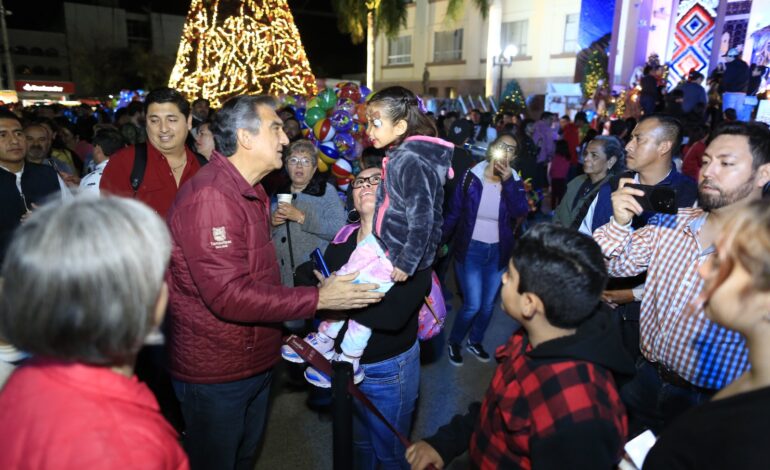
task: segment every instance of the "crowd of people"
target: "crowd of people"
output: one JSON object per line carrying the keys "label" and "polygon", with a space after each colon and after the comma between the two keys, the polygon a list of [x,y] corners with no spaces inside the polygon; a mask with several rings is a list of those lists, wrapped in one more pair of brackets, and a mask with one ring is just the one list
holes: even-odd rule
{"label": "crowd of people", "polygon": [[[615,468],[624,458],[624,444],[648,430],[659,436],[643,468],[759,468],[770,456],[757,435],[767,415],[766,332],[770,318],[770,206],[762,198],[770,186],[770,130],[762,123],[714,120],[691,127],[686,119],[659,112],[645,100],[643,118],[602,122],[544,112],[537,121],[502,112],[496,122],[486,113],[430,115],[416,94],[398,85],[375,92],[366,103],[368,147],[359,155],[359,169],[347,191],[339,191],[319,168],[318,143],[303,137],[301,119],[270,96],[235,96],[215,112],[203,98],[190,103],[174,88],[156,89],[111,118],[78,110],[66,117],[55,107],[0,112],[0,189],[4,207],[0,221],[0,467],[253,468],[264,433],[276,365],[284,358],[293,380],[310,382],[315,398],[327,396],[331,378],[305,362],[281,337],[295,333],[328,360],[350,362],[355,382],[395,429],[408,436],[420,401],[420,311],[436,278],[447,296],[458,295],[462,305],[447,325],[447,361],[461,368],[464,350],[480,361],[498,363],[485,397],[407,450],[379,417],[357,402],[352,420],[355,468],[442,468],[464,452],[477,468]],[[483,340],[497,302],[522,327],[490,355]],[[320,252],[331,274],[324,276],[309,256]]]}

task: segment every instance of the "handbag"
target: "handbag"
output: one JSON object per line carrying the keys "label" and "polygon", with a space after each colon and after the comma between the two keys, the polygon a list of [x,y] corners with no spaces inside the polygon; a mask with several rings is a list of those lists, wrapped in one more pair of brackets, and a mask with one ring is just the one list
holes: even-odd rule
{"label": "handbag", "polygon": [[428,340],[438,335],[443,328],[446,319],[447,311],[442,289],[439,279],[435,272],[431,272],[431,289],[429,295],[424,298],[425,302],[420,309],[418,316],[418,329],[417,336],[422,341]]}

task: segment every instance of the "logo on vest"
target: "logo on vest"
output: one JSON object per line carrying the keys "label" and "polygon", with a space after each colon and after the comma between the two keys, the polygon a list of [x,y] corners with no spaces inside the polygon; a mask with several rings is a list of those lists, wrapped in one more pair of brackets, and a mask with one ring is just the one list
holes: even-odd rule
{"label": "logo on vest", "polygon": [[222,227],[212,227],[212,236],[214,240],[210,245],[216,249],[227,248],[233,242],[227,239],[226,229],[223,225]]}

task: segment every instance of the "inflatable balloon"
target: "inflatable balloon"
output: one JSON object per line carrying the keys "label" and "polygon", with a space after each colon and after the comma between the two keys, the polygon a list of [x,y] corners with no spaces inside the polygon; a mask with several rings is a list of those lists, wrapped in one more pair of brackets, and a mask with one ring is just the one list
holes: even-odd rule
{"label": "inflatable balloon", "polygon": [[335,146],[341,155],[346,158],[355,151],[355,145],[356,141],[351,135],[342,132],[338,132],[333,138],[333,142]]}
{"label": "inflatable balloon", "polygon": [[351,180],[345,179],[337,179],[336,183],[339,190],[343,192],[343,193],[347,192],[347,191],[349,187],[349,181]]}
{"label": "inflatable balloon", "polygon": [[357,103],[347,98],[340,98],[337,102],[335,110],[340,110],[345,111],[352,115],[355,113]]}
{"label": "inflatable balloon", "polygon": [[302,126],[302,124],[306,124],[305,121],[305,109],[303,108],[297,108],[295,112],[295,116],[297,120]]}
{"label": "inflatable balloon", "polygon": [[283,101],[286,106],[292,106],[296,105],[296,100],[293,96],[289,95],[288,95],[284,97]]}
{"label": "inflatable balloon", "polygon": [[338,110],[333,113],[330,119],[331,124],[337,132],[346,132],[351,128],[353,124],[353,120],[350,115],[350,114],[343,110]]}
{"label": "inflatable balloon", "polygon": [[322,158],[319,158],[317,162],[317,167],[320,172],[324,173],[328,171],[329,171],[330,167]]}
{"label": "inflatable balloon", "polygon": [[356,113],[354,117],[356,121],[362,124],[366,124],[367,122],[366,111],[366,104],[358,104],[356,108]]}
{"label": "inflatable balloon", "polygon": [[335,163],[337,159],[332,157],[328,156],[320,150],[319,150],[318,154],[317,154],[319,162],[324,162],[324,163],[329,169]]}
{"label": "inflatable balloon", "polygon": [[372,92],[368,87],[362,85],[359,89],[360,89],[361,97],[363,99],[368,102],[368,98],[371,96]]}
{"label": "inflatable balloon", "polygon": [[294,98],[295,100],[295,104],[297,108],[306,108],[306,98],[302,95],[295,95]]}
{"label": "inflatable balloon", "polygon": [[335,145],[331,142],[324,142],[319,145],[319,150],[326,156],[330,158],[335,160],[339,158],[340,154]]}
{"label": "inflatable balloon", "polygon": [[316,124],[318,122],[326,117],[326,111],[318,107],[308,108],[305,112],[305,122],[309,127],[313,128]]}
{"label": "inflatable balloon", "polygon": [[306,109],[314,108],[319,106],[319,101],[317,97],[313,97],[306,102]]}
{"label": "inflatable balloon", "polygon": [[337,97],[335,91],[332,89],[326,89],[320,93],[317,97],[319,106],[324,109],[327,110],[333,109],[337,102]]}
{"label": "inflatable balloon", "polygon": [[334,164],[331,169],[333,175],[338,178],[353,179],[352,171],[352,167],[349,161],[343,159],[339,159]]}
{"label": "inflatable balloon", "polygon": [[358,86],[354,84],[348,84],[341,88],[339,93],[339,97],[349,99],[356,103],[357,103],[361,100],[362,96],[361,92]]}
{"label": "inflatable balloon", "polygon": [[323,119],[315,123],[313,127],[314,134],[317,140],[321,142],[325,142],[331,140],[334,136],[336,132],[332,126],[330,121],[327,117],[327,119]]}

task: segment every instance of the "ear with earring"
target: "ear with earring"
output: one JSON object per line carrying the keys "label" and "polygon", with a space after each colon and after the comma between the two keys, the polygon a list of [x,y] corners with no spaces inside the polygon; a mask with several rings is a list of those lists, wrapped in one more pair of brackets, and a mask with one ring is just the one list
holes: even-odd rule
{"label": "ear with earring", "polygon": [[360,215],[356,209],[352,209],[348,212],[347,219],[348,223],[356,223],[360,221]]}

